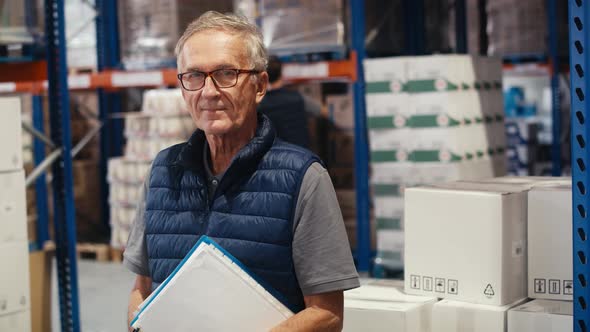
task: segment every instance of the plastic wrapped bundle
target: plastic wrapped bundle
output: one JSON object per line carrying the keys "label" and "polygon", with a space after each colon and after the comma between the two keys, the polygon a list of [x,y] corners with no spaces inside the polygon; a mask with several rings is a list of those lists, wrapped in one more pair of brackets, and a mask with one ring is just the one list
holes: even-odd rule
{"label": "plastic wrapped bundle", "polygon": [[[488,19],[487,31],[489,43],[488,48],[488,54],[505,56],[516,55],[546,54],[548,50],[548,40],[549,36],[546,1],[542,0],[489,0],[486,8]],[[568,55],[568,30],[567,1],[558,1],[556,17],[558,29],[558,40],[566,42],[559,42],[560,55]]]}
{"label": "plastic wrapped bundle", "polygon": [[344,37],[343,10],[342,0],[325,0],[321,1],[309,0],[261,0],[261,25],[265,44],[269,49],[271,53],[279,54],[300,53],[310,53],[340,51],[344,49]]}
{"label": "plastic wrapped bundle", "polygon": [[0,44],[28,44],[34,42],[34,34],[42,30],[42,18],[38,16],[41,11],[43,3],[41,1],[33,2],[32,8],[25,8],[25,2],[12,0],[0,0]]}
{"label": "plastic wrapped bundle", "polygon": [[233,8],[233,0],[154,0],[150,1],[140,0],[119,1],[119,25],[123,62],[128,69],[139,69],[175,65],[174,46],[188,24],[206,11],[211,10],[222,12],[231,12]]}

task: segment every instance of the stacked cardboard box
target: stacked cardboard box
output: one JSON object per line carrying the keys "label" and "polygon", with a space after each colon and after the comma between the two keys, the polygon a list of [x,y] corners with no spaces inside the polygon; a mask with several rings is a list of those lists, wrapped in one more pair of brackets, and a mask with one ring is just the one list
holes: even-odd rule
{"label": "stacked cardboard box", "polygon": [[512,309],[508,312],[508,332],[549,332],[570,331],[574,331],[573,318],[573,306],[572,302],[566,301],[534,300]]}
{"label": "stacked cardboard box", "polygon": [[[571,302],[565,304],[555,300],[572,301],[571,187],[569,178],[517,177],[503,177],[487,179],[457,181],[407,189],[405,197],[405,290],[408,294],[440,297],[445,300],[434,304],[432,319],[433,331],[506,331],[506,325],[510,331],[530,331],[537,325],[547,329],[554,324],[571,323]],[[542,299],[541,304],[516,308],[525,298]],[[562,308],[559,315],[552,311],[554,307]]]}
{"label": "stacked cardboard box", "polygon": [[365,60],[365,75],[367,83],[367,93],[366,97],[371,161],[371,180],[374,198],[375,216],[377,220],[377,263],[397,270],[403,268],[403,192],[405,187],[425,183],[503,175],[505,171],[504,136],[501,83],[501,62],[497,59],[460,55],[443,56],[403,57]]}
{"label": "stacked cardboard box", "polygon": [[344,292],[344,322],[343,331],[366,331],[379,332],[383,331],[414,332],[431,332],[432,309],[438,299],[434,297],[406,295],[402,290],[403,282],[396,280],[368,280],[359,288]]}
{"label": "stacked cardboard box", "polygon": [[0,141],[3,145],[0,164],[0,263],[6,267],[0,275],[0,331],[31,331],[31,315],[28,252],[25,184],[22,153],[21,112],[21,100],[17,97],[2,97],[0,101],[1,116]]}
{"label": "stacked cardboard box", "polygon": [[110,195],[109,199],[111,220],[111,246],[115,248],[124,249],[135,214],[136,207],[142,190],[144,180],[150,169],[150,164],[159,151],[172,145],[186,141],[195,128],[192,120],[186,111],[180,90],[176,89],[162,89],[160,90],[150,90],[144,93],[141,112],[127,115],[125,123],[125,135],[127,139],[127,143],[123,157],[110,159],[108,167],[108,181],[110,185]]}

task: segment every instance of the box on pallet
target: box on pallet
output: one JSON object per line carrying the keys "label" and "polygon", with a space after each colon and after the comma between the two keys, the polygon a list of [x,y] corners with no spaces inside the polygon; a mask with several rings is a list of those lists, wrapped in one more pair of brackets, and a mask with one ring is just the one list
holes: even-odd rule
{"label": "box on pallet", "polygon": [[508,311],[508,332],[552,332],[573,331],[573,303],[569,301],[541,300],[535,300],[518,306]]}
{"label": "box on pallet", "polygon": [[409,294],[430,295],[478,304],[505,305],[526,296],[526,187],[519,187],[512,185],[470,183],[465,181],[407,189],[405,196],[405,289]]}
{"label": "box on pallet", "polygon": [[0,316],[18,312],[30,309],[30,285],[28,251],[28,244],[26,240],[18,241],[0,243],[0,261],[6,267],[0,275],[0,305]]}
{"label": "box on pallet", "polygon": [[522,299],[510,304],[502,306],[497,306],[476,304],[447,300],[443,300],[434,304],[432,311],[432,332],[469,332],[473,331],[482,332],[506,332],[507,320],[508,322],[507,314],[509,309],[526,301]]}
{"label": "box on pallet", "polygon": [[529,298],[564,300],[572,300],[573,296],[572,260],[572,188],[570,184],[565,185],[537,185],[528,194],[528,294]]}
{"label": "box on pallet", "polygon": [[379,281],[371,282],[358,288],[344,292],[344,311],[345,317],[343,331],[380,331],[431,332],[431,312],[433,305],[437,300],[433,297],[423,297],[404,294],[401,288],[402,282],[398,281],[388,282]]}
{"label": "box on pallet", "polygon": [[0,108],[3,112],[0,112],[0,122],[1,124],[0,137],[2,156],[0,159],[0,172],[8,172],[21,170],[23,167],[23,149],[21,127],[21,99],[18,97],[0,97]]}
{"label": "box on pallet", "polygon": [[0,243],[11,241],[27,241],[27,225],[25,183],[24,170],[10,172],[4,172],[0,173],[0,185],[2,189],[0,193]]}

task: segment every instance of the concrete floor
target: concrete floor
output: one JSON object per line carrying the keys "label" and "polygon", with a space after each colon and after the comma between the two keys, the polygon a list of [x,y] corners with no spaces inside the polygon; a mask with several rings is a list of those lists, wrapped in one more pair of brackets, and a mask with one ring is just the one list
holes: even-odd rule
{"label": "concrete floor", "polygon": [[[79,301],[81,325],[81,330],[85,332],[127,332],[127,301],[135,276],[120,263],[102,263],[91,260],[78,260]],[[59,305],[57,285],[57,275],[54,261],[53,273],[52,306],[52,332],[61,332],[59,316]]]}

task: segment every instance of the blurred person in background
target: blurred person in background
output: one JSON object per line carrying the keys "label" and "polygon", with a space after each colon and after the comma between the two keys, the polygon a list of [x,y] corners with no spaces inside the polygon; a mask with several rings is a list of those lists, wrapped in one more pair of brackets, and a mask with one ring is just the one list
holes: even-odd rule
{"label": "blurred person in background", "polygon": [[307,115],[314,112],[308,109],[310,108],[309,104],[299,92],[291,90],[285,88],[282,78],[282,64],[276,56],[269,56],[267,71],[270,85],[267,89],[266,95],[258,106],[258,111],[264,114],[270,119],[274,126],[278,137],[287,142],[298,145],[305,148],[309,148],[310,143],[309,132],[307,122]]}
{"label": "blurred person in background", "polygon": [[177,43],[176,51],[182,94],[197,129],[188,141],[163,150],[155,158],[145,182],[124,256],[124,265],[137,275],[130,296],[128,314],[131,321],[138,306],[154,289],[168,277],[202,235],[209,236],[240,261],[253,273],[285,298],[283,303],[296,313],[272,331],[341,331],[343,321],[343,291],[360,286],[353,261],[341,213],[331,180],[321,161],[310,151],[278,139],[272,123],[264,114],[257,112],[257,106],[266,98],[268,83],[267,54],[258,28],[239,16],[208,11],[191,23]]}

